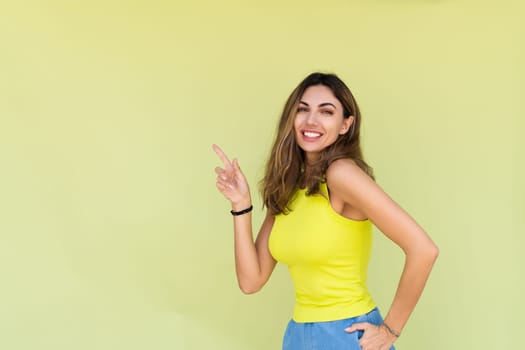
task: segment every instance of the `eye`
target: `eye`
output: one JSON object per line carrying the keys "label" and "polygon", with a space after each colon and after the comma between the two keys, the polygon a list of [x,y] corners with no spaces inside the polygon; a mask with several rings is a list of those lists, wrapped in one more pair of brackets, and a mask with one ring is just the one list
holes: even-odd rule
{"label": "eye", "polygon": [[330,115],[330,116],[334,114],[335,113],[331,110],[323,110],[322,113],[326,115]]}
{"label": "eye", "polygon": [[304,107],[298,107],[297,110],[298,114],[300,112],[306,112],[308,109]]}

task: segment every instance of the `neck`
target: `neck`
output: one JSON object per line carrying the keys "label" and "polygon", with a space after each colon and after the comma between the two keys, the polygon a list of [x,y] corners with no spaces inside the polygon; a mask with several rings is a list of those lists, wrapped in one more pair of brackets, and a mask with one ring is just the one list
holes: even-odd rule
{"label": "neck", "polygon": [[308,152],[305,156],[305,160],[304,161],[305,167],[309,167],[308,166],[313,164],[319,160],[320,159],[320,155],[318,154],[308,154]]}

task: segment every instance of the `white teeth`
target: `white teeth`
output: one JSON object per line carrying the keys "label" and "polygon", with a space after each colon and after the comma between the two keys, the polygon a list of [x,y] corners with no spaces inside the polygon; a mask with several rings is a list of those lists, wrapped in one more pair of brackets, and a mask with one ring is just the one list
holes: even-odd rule
{"label": "white teeth", "polygon": [[320,137],[321,135],[320,133],[310,132],[306,131],[302,133],[304,134],[304,135],[308,137],[313,138]]}

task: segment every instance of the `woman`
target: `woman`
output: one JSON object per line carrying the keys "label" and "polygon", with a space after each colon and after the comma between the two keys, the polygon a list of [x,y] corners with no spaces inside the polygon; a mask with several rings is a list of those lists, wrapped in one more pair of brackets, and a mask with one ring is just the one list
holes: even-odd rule
{"label": "woman", "polygon": [[[334,74],[313,73],[304,79],[291,94],[285,105],[261,187],[267,214],[254,243],[252,236],[251,210],[252,205],[249,187],[236,159],[231,162],[218,146],[212,146],[223,162],[225,168],[216,168],[218,189],[231,203],[234,220],[236,274],[240,288],[245,293],[254,293],[261,289],[271,275],[277,261],[287,264],[295,286],[296,298],[293,317],[285,331],[282,350],[320,349],[325,350],[361,349],[366,350],[393,350],[393,344],[401,333],[421,294],[439,250],[422,228],[374,182],[371,168],[363,160],[360,144],[360,112],[355,100],[347,86]],[[371,249],[372,223],[405,252],[405,264],[393,302],[384,320],[375,305],[366,287],[367,269]]]}

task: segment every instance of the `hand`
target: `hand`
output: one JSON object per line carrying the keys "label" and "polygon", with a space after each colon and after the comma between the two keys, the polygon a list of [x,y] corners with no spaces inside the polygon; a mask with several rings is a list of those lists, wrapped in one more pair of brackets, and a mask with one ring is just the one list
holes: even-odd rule
{"label": "hand", "polygon": [[349,327],[344,330],[349,333],[360,330],[364,331],[362,338],[358,341],[363,350],[389,350],[397,338],[388,331],[384,326],[371,324],[367,322],[361,323],[356,323]]}
{"label": "hand", "polygon": [[224,169],[219,167],[214,168],[217,175],[216,185],[220,192],[231,202],[233,210],[241,210],[251,206],[251,198],[249,186],[245,177],[239,167],[237,159],[233,159],[231,163],[228,158],[222,150],[217,145],[213,145],[212,147],[219,157],[224,165]]}

